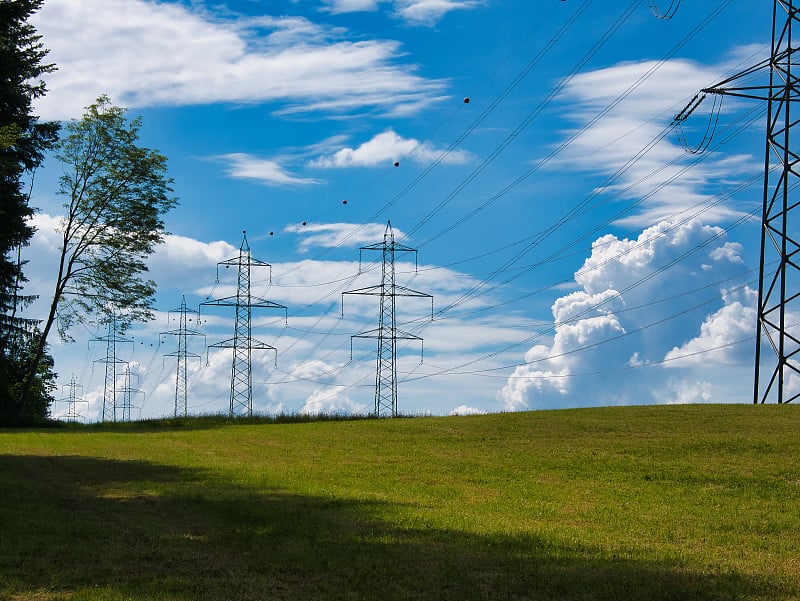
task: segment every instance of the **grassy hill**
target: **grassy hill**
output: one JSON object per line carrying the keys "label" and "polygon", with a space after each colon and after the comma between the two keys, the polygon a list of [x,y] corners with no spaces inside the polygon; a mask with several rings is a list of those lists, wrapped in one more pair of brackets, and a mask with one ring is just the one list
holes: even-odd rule
{"label": "grassy hill", "polygon": [[668,600],[800,600],[800,407],[725,405],[608,408],[462,417],[230,425],[215,419],[147,423],[120,427],[82,427],[0,432],[0,598],[20,600],[417,599]]}

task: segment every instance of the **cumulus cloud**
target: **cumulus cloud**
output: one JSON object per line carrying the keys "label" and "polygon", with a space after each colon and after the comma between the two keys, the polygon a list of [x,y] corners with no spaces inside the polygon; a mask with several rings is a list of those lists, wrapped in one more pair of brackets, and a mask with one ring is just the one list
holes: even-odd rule
{"label": "cumulus cloud", "polygon": [[370,140],[355,148],[342,148],[329,155],[311,161],[309,165],[313,167],[336,168],[387,165],[399,159],[407,159],[423,163],[431,162],[442,157],[442,163],[449,164],[464,164],[470,160],[470,154],[464,151],[452,151],[445,154],[444,150],[434,148],[429,143],[403,137],[390,129],[375,136]]}
{"label": "cumulus cloud", "polygon": [[365,415],[370,413],[371,407],[366,404],[355,402],[337,388],[328,388],[324,389],[315,390],[306,400],[300,411],[301,414],[314,415],[333,415],[346,414]]}
{"label": "cumulus cloud", "polygon": [[707,316],[701,325],[699,335],[672,349],[665,355],[666,365],[673,368],[695,365],[707,364],[711,362],[722,364],[735,364],[744,362],[749,356],[745,354],[747,348],[737,343],[752,339],[755,334],[757,318],[757,292],[745,286],[745,288],[732,294],[723,293],[725,304],[722,308]]}
{"label": "cumulus cloud", "polygon": [[[751,334],[754,321],[753,292],[746,288],[727,293],[723,284],[742,277],[743,268],[737,244],[727,242],[723,229],[694,222],[677,224],[664,222],[643,231],[636,239],[622,239],[609,235],[598,239],[581,269],[574,275],[578,290],[558,298],[552,305],[553,323],[552,338],[533,345],[525,355],[525,363],[516,368],[499,394],[506,410],[515,410],[545,406],[574,406],[669,402],[707,401],[716,399],[713,386],[697,378],[690,368],[702,363],[732,364],[750,361],[747,350],[732,344]],[[698,303],[698,298],[723,306],[706,317],[706,303]],[[702,356],[679,361],[678,356],[719,348]],[[687,341],[687,332],[699,332],[699,336]],[[724,282],[715,287],[708,282]]]}
{"label": "cumulus cloud", "polygon": [[245,153],[229,153],[210,158],[224,162],[229,176],[236,179],[250,179],[266,185],[291,186],[321,184],[321,180],[310,178],[303,178],[293,175],[273,160],[259,158]]}
{"label": "cumulus cloud", "polygon": [[400,64],[400,43],[390,40],[348,40],[341,29],[326,28],[299,17],[270,17],[226,19],[176,3],[139,0],[49,0],[31,21],[47,41],[51,59],[60,69],[47,77],[49,93],[37,102],[37,110],[44,119],[77,118],[101,91],[108,94],[114,102],[131,107],[220,103],[282,102],[280,112],[321,111],[339,112],[373,107],[391,113],[410,112],[437,100],[443,92],[444,82],[424,79],[414,73],[414,66]]}

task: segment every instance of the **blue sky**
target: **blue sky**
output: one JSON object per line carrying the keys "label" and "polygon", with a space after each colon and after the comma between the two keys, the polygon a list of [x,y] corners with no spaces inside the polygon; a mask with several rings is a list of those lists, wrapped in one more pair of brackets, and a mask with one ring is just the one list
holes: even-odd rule
{"label": "blue sky", "polygon": [[[349,338],[377,326],[377,299],[347,297],[342,316],[341,293],[380,283],[379,254],[366,254],[359,274],[359,247],[380,242],[389,219],[398,241],[418,249],[419,267],[398,256],[398,283],[434,296],[434,320],[425,301],[399,298],[398,321],[425,340],[423,363],[417,345],[402,343],[399,355],[399,410],[406,413],[491,412],[595,405],[751,401],[759,222],[765,107],[726,98],[709,149],[701,155],[686,153],[669,123],[697,91],[767,56],[772,12],[766,6],[743,0],[682,3],[671,20],[654,16],[670,3],[610,1],[382,0],[205,1],[49,0],[33,20],[59,69],[47,79],[49,93],[35,108],[44,119],[73,119],[102,92],[143,119],[142,143],[166,154],[180,205],[166,217],[169,235],[149,264],[158,288],[156,320],[135,326],[117,353],[138,375],[135,417],[170,415],[174,404],[176,339],[158,333],[175,329],[173,308],[235,293],[233,273],[216,270],[216,262],[235,257],[246,229],[253,257],[272,264],[272,275],[253,273],[254,294],[288,307],[288,321],[273,311],[254,312],[254,336],[279,350],[254,355],[254,410],[261,412],[367,411],[373,406],[375,341]],[[190,413],[228,411],[231,352],[204,348],[232,336],[233,310],[207,309],[189,350],[203,357],[190,362]],[[62,385],[75,375],[87,403],[79,410],[90,420],[99,417],[104,377],[102,331],[90,325],[73,330],[74,343],[50,342]],[[59,166],[50,161],[36,174],[37,235],[27,250],[29,290],[46,296],[51,287],[61,200],[55,192]],[[683,127],[688,144],[699,143],[713,114],[709,98]]]}

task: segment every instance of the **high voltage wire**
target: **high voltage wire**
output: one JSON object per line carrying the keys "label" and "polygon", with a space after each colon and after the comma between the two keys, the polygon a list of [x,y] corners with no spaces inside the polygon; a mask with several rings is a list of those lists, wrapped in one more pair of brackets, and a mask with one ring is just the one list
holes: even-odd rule
{"label": "high voltage wire", "polygon": [[[495,99],[439,157],[367,221],[371,222],[408,192],[432,170],[442,162],[502,101],[521,81],[578,19],[588,7],[591,2],[587,1],[582,4],[542,49]],[[642,0],[634,0],[584,56],[573,69],[568,77],[564,80],[539,104],[501,145],[460,185],[459,191],[471,181],[510,144],[513,140],[557,95],[627,20],[636,8],[641,4]],[[340,246],[359,231],[358,227],[338,242]],[[407,237],[421,226],[422,222],[406,236]],[[437,212],[445,205],[440,202]],[[458,192],[453,192],[448,198],[454,197]],[[325,299],[330,293],[321,299]],[[450,201],[446,198],[445,203]]]}
{"label": "high voltage wire", "polygon": [[[491,204],[514,189],[565,149],[581,135],[606,115],[637,89],[703,29],[733,1],[725,0],[644,74],[581,128],[575,132],[548,155],[487,201],[486,205]],[[409,231],[407,236],[411,236],[423,226],[469,184],[492,161],[508,146],[519,133],[525,127],[560,93],[607,40],[601,38],[601,42],[590,50],[579,63],[524,120],[512,134],[508,137],[464,180],[444,199]],[[604,35],[604,37],[621,26],[630,15],[627,10]],[[466,217],[459,220],[456,225],[459,225],[480,211],[474,211]],[[426,240],[426,244],[440,236],[438,234]],[[635,6],[629,6],[628,11],[632,10]],[[663,136],[669,132],[662,130]],[[450,232],[455,225],[445,231]],[[634,2],[637,6],[641,2]]]}
{"label": "high voltage wire", "polygon": [[[721,195],[714,201],[709,203],[698,203],[696,206],[700,206],[702,207],[698,212],[687,217],[677,224],[673,225],[671,229],[677,228],[680,224],[685,223],[694,218],[699,214],[710,208],[719,204],[737,192],[746,188],[752,184],[754,180],[752,179],[744,182],[732,190],[728,190],[725,194]],[[627,250],[630,252],[640,247],[648,241],[644,241]],[[608,259],[605,263],[611,260],[618,259],[623,255],[628,253],[621,253],[612,259]],[[334,375],[342,370],[334,370],[327,375]],[[702,160],[698,158],[693,163],[693,165]],[[521,344],[528,344],[531,340],[527,340]],[[677,177],[683,173],[683,171],[673,176]],[[741,222],[748,217],[746,216],[739,221]],[[602,264],[595,266],[595,268],[602,266]],[[643,202],[644,199],[641,199],[637,202]],[[541,289],[535,292],[545,291]],[[442,320],[441,315],[437,319]],[[706,204],[705,208],[701,205]],[[683,211],[689,210],[687,208]],[[567,247],[574,245],[574,243]],[[542,263],[540,261],[537,265]],[[478,311],[470,313],[473,314]],[[464,317],[461,315],[457,317]],[[500,304],[506,304],[505,302]],[[552,288],[553,286],[547,287]],[[565,281],[560,283],[567,282]]]}
{"label": "high voltage wire", "polygon": [[[373,218],[376,217],[392,206],[398,200],[405,194],[409,191],[420,181],[421,181],[422,177],[425,177],[428,173],[445,159],[447,155],[443,153],[443,156],[441,156],[439,161],[433,164],[426,170],[422,172],[421,176],[418,176],[417,179],[413,180],[412,183],[407,186],[396,196],[386,205],[377,213],[375,215]],[[455,148],[463,142],[463,140],[476,127],[477,127],[482,120],[486,118],[486,116],[482,114],[483,115],[479,116],[480,122],[477,118],[473,123],[473,127],[472,125],[471,128],[467,128],[463,134],[449,147],[448,148],[445,152],[446,153],[452,152]],[[410,231],[408,235],[410,235],[415,232],[425,224],[425,223],[433,216],[429,214],[423,221],[419,223]],[[587,2],[582,5],[581,6],[580,12],[575,11],[577,12],[572,16],[576,18],[582,14],[583,10],[585,10],[589,3],[590,2]],[[300,309],[296,312],[299,316],[304,311],[311,307],[312,307],[317,303],[311,303]],[[358,274],[351,279],[349,278],[345,278],[329,283],[344,282],[352,282],[359,274]],[[714,16],[725,7],[730,3],[730,0],[728,2],[724,2],[719,8],[718,6],[717,12],[713,13]],[[331,295],[336,293],[338,289],[333,289],[335,290],[324,295],[321,299],[322,300],[329,298]],[[458,224],[451,226],[448,230],[444,231],[437,235],[437,237],[446,233],[450,231],[455,227],[457,227]],[[350,233],[348,237],[351,237],[355,235],[357,230],[354,230],[354,231]],[[341,288],[346,287],[350,284],[346,283],[336,288]],[[637,7],[640,3],[640,1],[638,2],[634,2],[631,6],[637,5]],[[331,335],[333,331],[333,329],[326,334],[324,335],[326,336]],[[496,100],[499,105],[499,102],[506,96],[503,96],[503,98],[498,97],[499,99],[500,100],[496,99]],[[544,52],[549,51],[550,47],[549,45]],[[298,266],[293,269],[299,269],[302,267]],[[340,244],[345,241],[347,240],[342,240]],[[691,35],[693,36],[697,33],[696,32]],[[610,110],[614,107],[613,106],[612,107],[607,110]],[[571,25],[571,22],[568,22],[569,25]],[[431,241],[431,239],[430,238],[427,242]],[[707,21],[710,19],[708,18],[705,20]],[[313,333],[309,331],[308,334]],[[317,334],[317,332],[312,332],[315,334]],[[320,286],[324,284],[318,284]],[[485,254],[481,256],[486,256]],[[662,60],[666,60],[668,59],[664,59]],[[476,176],[477,178],[477,174],[476,172]],[[489,106],[492,107],[492,105]],[[493,107],[492,110],[494,110]],[[554,156],[556,155],[551,155]],[[468,181],[467,184],[469,183]]]}
{"label": "high voltage wire", "polygon": [[[379,209],[370,216],[367,220],[347,234],[339,241],[337,246],[341,246],[363,230],[368,224],[373,222],[406,195],[423,180],[451,154],[460,146],[463,142],[502,102],[552,49],[590,6],[592,0],[584,0],[565,22],[525,66],[512,80],[474,120],[463,130],[459,136],[410,182],[405,186]],[[316,260],[330,253],[333,248],[328,248],[318,253]],[[635,0],[639,3],[643,0]],[[548,14],[552,13],[554,8]]]}
{"label": "high voltage wire", "polygon": [[[483,163],[475,170],[449,195],[430,213],[406,234],[406,238],[415,232],[459,192],[482,171],[489,162],[500,153],[527,124],[538,114],[577,73],[622,25],[629,18],[631,13],[642,3],[638,0],[630,4],[624,12],[584,56],[573,69],[568,77],[559,84],[526,118],[517,128],[512,136],[507,137]],[[582,132],[595,123],[636,89],[670,58],[674,55],[714,19],[725,8],[730,4],[731,0],[726,0],[707,16],[686,36],[677,44],[659,61],[601,112],[590,122],[561,145],[524,174],[484,204],[488,205],[507,193],[567,147]],[[402,196],[422,177],[445,158],[446,154],[454,149],[466,135],[466,132],[438,158],[442,159],[435,162],[415,180],[395,197],[392,201],[377,213],[371,219],[377,216]],[[670,128],[666,127],[648,147],[644,149],[614,176],[610,177],[608,181],[611,182],[651,149],[655,144],[668,134]],[[547,46],[517,77],[506,89],[510,92],[550,46]],[[558,39],[580,15],[589,6],[586,2],[559,31],[558,35],[553,38],[552,42]],[[480,115],[467,130],[473,130],[486,116]],[[422,246],[442,234],[437,234],[436,236],[427,240]],[[445,231],[449,231],[456,226],[451,226]],[[583,202],[590,203],[591,197]],[[552,231],[558,230],[558,223]],[[356,230],[347,236],[354,236]],[[458,223],[465,221],[463,217]],[[493,106],[499,103],[499,99]],[[473,216],[476,212],[469,214]],[[570,216],[565,216],[566,220]]]}
{"label": "high voltage wire", "polygon": [[410,237],[428,222],[431,218],[437,214],[459,194],[473,181],[498,157],[563,90],[626,21],[637,7],[641,4],[642,0],[634,0],[622,14],[573,68],[550,92],[496,148],[460,183],[407,233],[406,237]]}
{"label": "high voltage wire", "polygon": [[[574,208],[552,225],[539,232],[533,240],[524,248],[513,256],[481,282],[470,289],[457,299],[437,312],[437,318],[461,304],[481,294],[486,294],[526,274],[542,262],[537,263],[509,278],[500,282],[490,284],[496,277],[508,271],[511,266],[553,234],[558,229],[569,221],[578,217],[581,213]],[[624,209],[593,228],[590,232],[569,243],[566,248],[571,248],[600,229],[619,219],[685,173],[703,160],[705,155],[698,155],[692,163],[688,165],[645,195],[641,197]],[[589,205],[586,198],[578,206],[584,209]],[[602,185],[605,187],[611,184],[614,180],[610,178]],[[561,252],[557,251],[546,260],[551,260]],[[744,187],[751,185],[754,180],[743,182]],[[593,192],[588,198],[596,197]]]}

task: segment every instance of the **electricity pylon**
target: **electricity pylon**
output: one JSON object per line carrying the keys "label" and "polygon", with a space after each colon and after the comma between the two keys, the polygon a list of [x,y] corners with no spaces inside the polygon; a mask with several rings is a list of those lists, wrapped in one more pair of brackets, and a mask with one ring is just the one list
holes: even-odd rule
{"label": "electricity pylon", "polygon": [[[795,35],[800,34],[800,0],[774,0],[771,53],[770,57],[715,85],[705,89],[700,93],[735,96],[766,101],[767,111],[765,166],[761,228],[760,266],[753,403],[764,403],[773,398],[780,404],[792,402],[800,397],[800,339],[795,321],[800,313],[800,244],[793,234],[798,232],[800,203],[794,191],[800,182],[799,155],[793,150],[791,135],[800,125],[792,110],[800,98],[800,80],[798,76],[797,54],[800,49]],[[774,361],[762,381],[762,344],[765,340],[774,352]],[[703,97],[698,97],[675,119],[681,121],[694,111]],[[751,85],[735,85],[742,79],[757,80]],[[768,73],[768,82],[759,83],[757,77]]]}
{"label": "electricity pylon", "polygon": [[209,346],[209,348],[232,348],[233,352],[231,371],[230,401],[229,416],[252,416],[252,350],[271,350],[277,352],[276,348],[252,337],[252,309],[258,308],[275,309],[283,309],[288,319],[287,307],[252,295],[251,290],[251,268],[256,267],[267,267],[271,270],[271,265],[251,257],[250,249],[244,230],[243,237],[238,256],[217,264],[218,274],[220,265],[228,268],[232,266],[238,269],[237,295],[203,302],[201,305],[214,306],[235,306],[235,325],[233,338]]}
{"label": "electricity pylon", "polygon": [[117,336],[116,325],[116,318],[112,317],[108,324],[108,333],[106,337],[99,337],[91,340],[90,342],[106,342],[106,357],[99,359],[94,362],[105,364],[105,372],[103,402],[102,413],[102,421],[117,421],[117,397],[116,393],[117,365],[126,365],[129,363],[116,357],[117,343],[132,343],[133,340]]}
{"label": "electricity pylon", "polygon": [[117,392],[121,393],[122,399],[120,405],[122,416],[121,421],[131,421],[132,396],[136,395],[142,395],[144,398],[144,392],[138,389],[132,388],[131,377],[132,375],[138,379],[138,374],[132,374],[129,365],[126,365],[123,380],[123,387]]}
{"label": "electricity pylon", "polygon": [[67,412],[65,418],[69,421],[77,421],[84,416],[77,413],[76,405],[79,403],[85,403],[88,402],[78,396],[78,389],[82,391],[83,387],[77,383],[74,373],[71,378],[70,383],[68,386],[68,394],[66,398],[61,400],[67,402],[68,404]]}
{"label": "electricity pylon", "polygon": [[182,414],[185,418],[188,414],[187,398],[188,394],[187,362],[189,358],[201,358],[198,354],[189,352],[188,347],[189,337],[198,336],[205,336],[201,332],[189,329],[188,324],[190,314],[197,316],[198,312],[192,309],[188,309],[186,305],[185,296],[182,295],[181,306],[169,313],[177,313],[179,324],[178,329],[160,333],[164,336],[169,335],[176,336],[178,341],[178,347],[176,351],[165,355],[165,357],[176,357],[176,376],[174,417],[178,417],[180,407],[182,407]]}
{"label": "electricity pylon", "polygon": [[395,283],[395,253],[414,252],[416,261],[416,250],[395,241],[391,223],[387,222],[383,242],[365,246],[360,248],[360,253],[366,250],[380,251],[382,255],[382,269],[381,284],[342,293],[342,306],[345,295],[371,295],[380,297],[379,323],[378,328],[370,330],[351,336],[351,345],[353,338],[378,338],[375,387],[374,414],[379,417],[388,415],[395,418],[398,414],[397,405],[397,340],[417,340],[422,342],[422,338],[398,329],[396,323],[396,300],[397,296],[431,298],[431,317],[433,313],[433,299],[431,295],[413,290]]}

